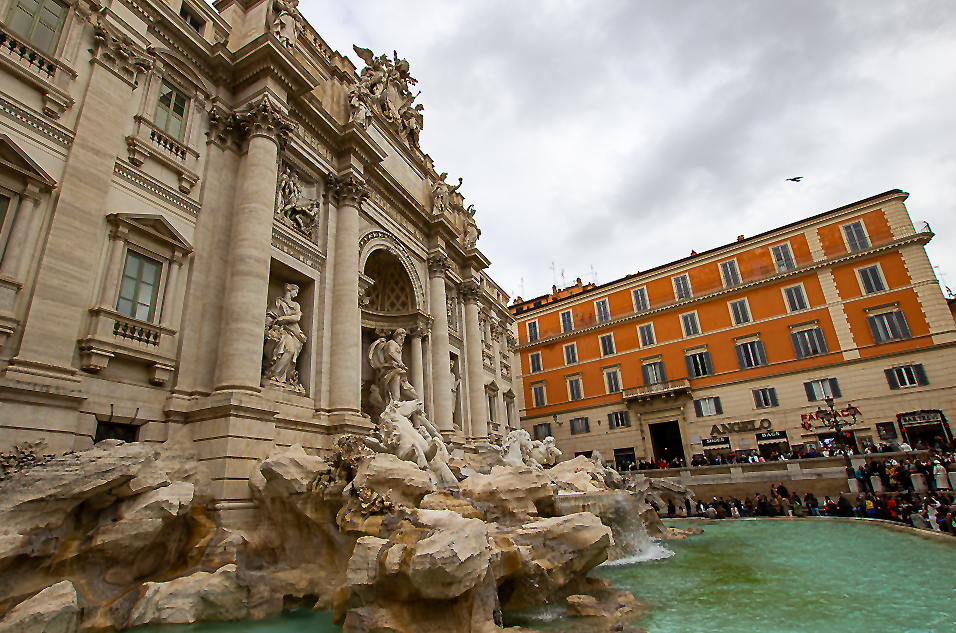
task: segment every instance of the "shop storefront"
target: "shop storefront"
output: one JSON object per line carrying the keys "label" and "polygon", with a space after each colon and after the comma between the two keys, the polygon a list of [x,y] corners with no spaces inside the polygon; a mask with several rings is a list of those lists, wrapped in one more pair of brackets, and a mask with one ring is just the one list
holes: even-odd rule
{"label": "shop storefront", "polygon": [[[835,432],[818,433],[817,436],[821,448],[833,451],[839,451],[841,448],[840,439]],[[861,451],[858,445],[855,431],[850,430],[842,431],[843,435],[843,445],[854,454],[859,454]]]}
{"label": "shop storefront", "polygon": [[702,438],[701,442],[704,455],[707,460],[711,461],[718,456],[729,457],[732,451],[729,437],[712,437]]}
{"label": "shop storefront", "polygon": [[921,442],[928,447],[933,445],[939,437],[946,442],[951,442],[953,438],[952,432],[943,413],[938,410],[922,410],[897,414],[898,425],[902,438],[914,447]]}
{"label": "shop storefront", "polygon": [[755,434],[759,453],[765,458],[770,458],[774,453],[779,454],[783,454],[790,451],[790,444],[785,430],[775,430]]}

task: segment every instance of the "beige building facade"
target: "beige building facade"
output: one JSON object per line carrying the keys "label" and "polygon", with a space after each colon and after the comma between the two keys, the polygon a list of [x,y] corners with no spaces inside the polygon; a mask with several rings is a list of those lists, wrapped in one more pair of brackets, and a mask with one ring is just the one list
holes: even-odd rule
{"label": "beige building facade", "polygon": [[378,409],[368,355],[374,341],[405,331],[401,362],[430,419],[454,446],[503,436],[518,422],[512,375],[514,345],[507,296],[486,273],[489,262],[480,251],[474,210],[418,146],[423,107],[414,104],[408,61],[355,47],[364,70],[327,45],[294,6],[281,0],[200,2],[149,0],[2,0],[0,11],[0,447],[43,439],[50,451],[79,450],[104,437],[164,442],[174,428],[186,432],[213,475],[222,513],[240,516],[249,499],[247,480],[253,463],[278,447],[298,443],[318,454],[329,450],[339,433],[370,433]]}

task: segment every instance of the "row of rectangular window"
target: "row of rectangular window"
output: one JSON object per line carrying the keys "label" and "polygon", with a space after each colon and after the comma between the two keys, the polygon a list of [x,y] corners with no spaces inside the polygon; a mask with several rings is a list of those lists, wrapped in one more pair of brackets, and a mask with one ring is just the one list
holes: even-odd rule
{"label": "row of rectangular window", "polygon": [[[863,294],[870,294],[884,291],[887,287],[876,264],[857,269]],[[805,310],[809,307],[802,285],[796,285],[783,289],[787,308],[789,312]],[[776,267],[778,271],[790,270],[796,267],[788,245],[784,244],[772,248]],[[860,250],[869,246],[868,241],[861,228],[852,228],[861,223],[857,222],[843,228],[848,232],[848,247],[852,250]],[[729,287],[741,284],[741,279],[735,261],[731,260],[720,265],[724,286]],[[751,321],[749,310],[745,299],[729,302],[734,324],[740,325]],[[687,299],[693,297],[688,275],[684,274],[673,278],[676,300]],[[650,308],[646,288],[642,287],[633,290],[632,295],[635,313],[646,311]],[[611,319],[607,298],[595,302],[597,322],[602,323]],[[573,331],[574,323],[571,309],[560,313],[562,333]],[[685,336],[692,336],[699,333],[695,314],[692,319],[696,322],[684,327]],[[529,343],[538,340],[537,322],[529,322]],[[690,315],[683,315],[682,320],[686,317],[690,320]]]}
{"label": "row of rectangular window", "polygon": [[[898,389],[915,386],[924,386],[929,384],[922,364],[912,364],[884,370],[885,376],[890,389]],[[809,402],[842,397],[836,378],[812,380],[804,384]],[[761,388],[752,391],[755,408],[761,409],[779,406],[775,388]],[[642,372],[645,384],[652,384],[666,382],[666,375],[662,361],[642,365]],[[720,415],[722,410],[718,397],[695,400],[695,409],[698,417],[709,415]],[[710,362],[709,354],[705,352],[687,357],[688,371],[705,371]],[[620,376],[617,368],[604,372],[608,393],[620,392]],[[568,379],[568,386],[571,401],[583,399],[583,393],[580,376],[575,376]],[[534,407],[542,407],[547,404],[544,384],[532,386]]]}
{"label": "row of rectangular window", "polygon": [[[927,386],[929,382],[922,364],[912,364],[884,370],[885,375],[889,388],[895,390],[907,387],[920,386]],[[833,378],[825,378],[805,382],[804,387],[808,402],[815,402],[824,400],[828,398],[840,398],[842,394],[837,379]],[[719,396],[694,400],[695,413],[697,417],[703,417],[723,414]],[[779,406],[775,388],[762,388],[752,390],[752,395],[756,409],[770,408]]]}
{"label": "row of rectangular window", "polygon": [[[902,311],[895,310],[866,317],[875,343],[878,344],[910,338],[911,334]],[[796,358],[800,359],[829,353],[825,337],[822,328],[815,327],[791,332],[791,340]],[[739,370],[766,365],[768,361],[763,341],[757,340],[736,344],[735,349]],[[614,335],[610,333],[600,337],[601,354],[606,357],[615,353]],[[578,360],[575,342],[564,346],[565,365],[576,364]],[[543,370],[540,351],[529,355],[530,373],[537,373]],[[651,324],[644,324],[637,329],[643,346],[646,341],[652,341],[654,334]],[[693,378],[713,375],[712,368],[703,373],[697,368],[691,372],[691,360],[688,360],[688,377]]]}
{"label": "row of rectangular window", "polygon": [[[631,426],[628,411],[617,411],[607,414],[608,428],[612,430],[619,428],[627,428]],[[569,420],[569,426],[571,435],[585,434],[590,432],[589,417],[577,417]],[[540,440],[553,436],[551,423],[541,423],[533,425],[533,439]]]}

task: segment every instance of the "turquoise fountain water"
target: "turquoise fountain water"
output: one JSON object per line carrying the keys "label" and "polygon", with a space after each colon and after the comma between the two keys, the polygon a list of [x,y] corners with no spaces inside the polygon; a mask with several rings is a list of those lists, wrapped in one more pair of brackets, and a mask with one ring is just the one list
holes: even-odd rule
{"label": "turquoise fountain water", "polygon": [[[653,633],[749,632],[770,633],[798,631],[836,633],[853,632],[940,633],[956,631],[956,539],[949,543],[897,532],[868,522],[806,521],[726,521],[702,525],[705,533],[643,550],[639,557],[597,567],[591,574],[612,580],[617,588],[631,591],[649,607],[646,615],[630,624]],[[287,612],[262,621],[143,628],[140,633],[338,633],[327,612]],[[506,623],[547,631],[587,631],[593,628],[587,620],[567,618],[562,604],[505,614]]]}
{"label": "turquoise fountain water", "polygon": [[[956,631],[956,539],[948,543],[897,532],[872,523],[816,521],[728,521],[702,525],[705,533],[665,545],[676,553],[672,557],[629,565],[601,566],[592,573],[630,591],[649,606],[647,615],[631,623],[650,633],[752,632],[767,633],[803,631],[834,633],[852,632],[939,633]],[[509,622],[549,631],[570,631],[568,619],[559,616],[561,609],[554,607],[512,615]]]}

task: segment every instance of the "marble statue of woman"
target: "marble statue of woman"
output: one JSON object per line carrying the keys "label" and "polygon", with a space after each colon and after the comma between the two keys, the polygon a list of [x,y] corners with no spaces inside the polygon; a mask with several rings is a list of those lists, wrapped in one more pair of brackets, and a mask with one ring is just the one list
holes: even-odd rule
{"label": "marble statue of woman", "polygon": [[298,355],[307,339],[299,324],[302,314],[299,304],[294,300],[298,292],[298,287],[294,284],[285,284],[284,294],[276,299],[275,307],[267,312],[263,365],[263,381],[282,386],[300,392],[304,392],[304,388],[299,381],[296,366]]}
{"label": "marble statue of woman", "polygon": [[408,370],[402,359],[402,348],[407,334],[403,328],[398,328],[393,334],[391,339],[380,338],[372,344],[369,350],[369,363],[377,373],[376,383],[377,382],[382,405],[386,406],[390,401],[401,401],[407,399],[401,396],[403,392],[402,384]]}

